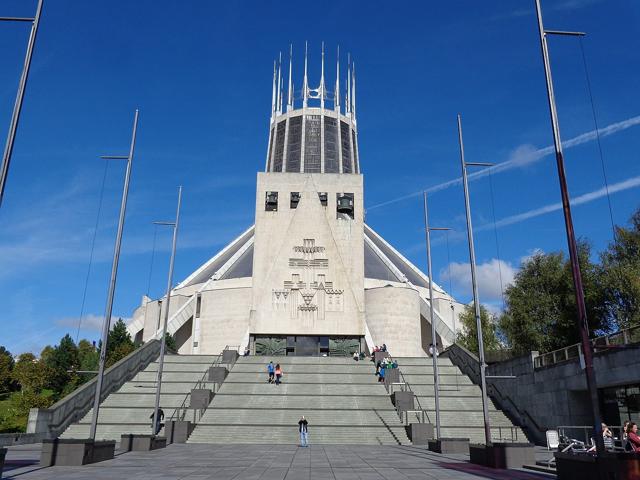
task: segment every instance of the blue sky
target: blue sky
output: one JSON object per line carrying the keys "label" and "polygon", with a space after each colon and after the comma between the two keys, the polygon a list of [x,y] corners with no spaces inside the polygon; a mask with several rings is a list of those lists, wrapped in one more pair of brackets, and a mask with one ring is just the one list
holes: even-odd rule
{"label": "blue sky", "polygon": [[[0,220],[0,343],[16,353],[55,342],[66,332],[76,333],[105,166],[99,155],[127,153],[134,108],[140,108],[139,132],[114,310],[115,315],[129,317],[148,287],[154,230],[151,221],[173,218],[178,183],[184,185],[183,220],[176,265],[177,283],[253,222],[255,173],[263,169],[267,143],[273,59],[293,41],[298,88],[303,74],[300,59],[305,39],[310,42],[310,83],[318,83],[320,41],[327,43],[328,77],[334,78],[334,47],[351,52],[357,67],[360,153],[366,188],[367,222],[421,268],[425,266],[421,197],[414,193],[429,188],[432,225],[452,227],[448,249],[441,233],[434,234],[434,268],[437,280],[462,300],[468,300],[468,254],[464,229],[464,205],[460,184],[437,187],[460,176],[455,114],[462,113],[467,161],[508,162],[490,176],[480,176],[470,183],[482,299],[496,308],[500,305],[498,265],[490,189],[492,181],[503,283],[507,282],[524,257],[536,250],[566,250],[562,212],[553,206],[559,199],[551,133],[533,0],[422,2],[322,2],[322,6],[303,8],[299,2],[115,1],[48,0],[45,6]],[[617,190],[611,197],[615,223],[624,223],[640,202],[638,150],[640,146],[640,4],[634,0],[547,0],[543,2],[547,28],[587,31],[584,43],[592,86],[608,180]],[[577,139],[565,151],[571,197],[580,200],[573,210],[577,234],[590,239],[596,251],[603,249],[612,237],[606,197],[602,197],[603,177],[593,120],[578,39],[561,37],[549,40],[563,140]],[[80,337],[98,338],[95,326],[103,314],[124,168],[124,163],[109,164]],[[27,24],[0,24],[0,132],[7,131],[28,35]],[[157,236],[149,293],[156,298],[164,290],[171,233],[162,229]],[[31,16],[36,0],[2,0],[0,16]]]}

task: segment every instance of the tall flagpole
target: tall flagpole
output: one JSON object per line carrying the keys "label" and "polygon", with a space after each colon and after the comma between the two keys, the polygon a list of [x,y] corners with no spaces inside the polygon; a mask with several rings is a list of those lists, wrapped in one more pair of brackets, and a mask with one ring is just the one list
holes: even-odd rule
{"label": "tall flagpole", "polygon": [[573,225],[569,195],[564,164],[563,149],[561,140],[558,115],[556,105],[546,36],[550,34],[576,36],[583,36],[584,32],[546,31],[543,24],[540,0],[535,0],[542,55],[545,72],[546,83],[556,158],[567,240],[572,271],[574,290],[578,312],[578,326],[580,331],[582,351],[584,356],[586,381],[590,399],[594,425],[596,450],[599,455],[605,452],[599,408],[599,401],[595,373],[593,367],[593,351],[589,336],[589,328],[579,261],[577,244]]}
{"label": "tall flagpole", "polygon": [[8,174],[9,166],[13,150],[16,133],[21,111],[33,53],[43,5],[43,0],[39,0],[34,18],[0,17],[0,21],[31,21],[32,25],[27,48],[26,54],[13,111],[7,138],[0,167],[0,206],[1,206]]}
{"label": "tall flagpole", "polygon": [[173,231],[172,248],[169,267],[166,295],[166,301],[163,322],[159,360],[156,383],[155,406],[153,414],[152,433],[154,436],[156,433],[156,426],[158,422],[158,413],[160,405],[160,396],[166,344],[166,335],[169,312],[171,293],[173,278],[174,264],[176,249],[179,224],[179,218],[181,205],[182,185],[178,189],[178,196],[175,222],[155,222],[156,224],[173,226]]}
{"label": "tall flagpole", "polygon": [[94,398],[93,411],[90,432],[90,439],[95,440],[97,427],[106,357],[108,339],[116,282],[125,217],[128,195],[132,164],[134,153],[139,112],[136,108],[134,119],[130,148],[128,156],[103,156],[102,158],[107,160],[112,159],[126,159],[127,163],[116,238],[106,308],[103,325],[100,352],[99,367]]}
{"label": "tall flagpole", "polygon": [[469,165],[486,165],[488,164],[470,163],[465,162],[464,147],[462,133],[461,115],[457,115],[457,120],[462,173],[467,227],[472,283],[478,345],[478,351],[480,372],[485,438],[485,443],[488,447],[491,443],[490,421],[488,411],[488,402],[486,386],[486,368],[481,317],[480,303],[479,299],[476,274],[476,264],[470,206],[466,166]]}

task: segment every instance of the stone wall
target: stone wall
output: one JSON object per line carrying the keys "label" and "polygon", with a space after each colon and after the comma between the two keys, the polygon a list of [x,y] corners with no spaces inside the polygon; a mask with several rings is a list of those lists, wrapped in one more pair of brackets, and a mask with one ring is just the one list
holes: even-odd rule
{"label": "stone wall", "polygon": [[[386,344],[393,357],[412,357],[427,356],[422,344],[423,333],[421,328],[420,305],[420,299],[417,291],[409,287],[402,287],[389,286],[377,288],[367,289],[365,293],[366,303],[366,319],[374,344],[379,345]],[[424,323],[429,337],[431,333]]]}
{"label": "stone wall", "polygon": [[[532,441],[545,445],[545,431],[560,426],[586,426],[592,424],[591,410],[584,372],[580,360],[576,359],[545,367],[534,369],[533,359],[537,352],[509,360],[488,365],[486,372],[487,376],[516,376],[512,379],[487,379],[487,388],[489,396],[512,420],[522,426]],[[594,359],[594,366],[598,389],[619,385],[640,383],[640,345],[633,345],[623,349],[596,353]],[[448,354],[454,364],[460,367],[475,383],[479,383],[479,372],[477,357],[456,344],[447,349]]]}

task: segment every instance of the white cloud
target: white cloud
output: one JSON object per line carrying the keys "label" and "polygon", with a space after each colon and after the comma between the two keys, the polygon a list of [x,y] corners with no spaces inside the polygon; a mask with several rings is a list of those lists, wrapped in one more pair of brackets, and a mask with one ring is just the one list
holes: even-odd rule
{"label": "white cloud", "polygon": [[[491,223],[480,226],[475,230],[480,231],[489,230],[495,228],[499,228],[520,222],[549,213],[557,211],[562,209],[562,203],[558,202],[521,213],[498,220],[495,224]],[[573,198],[570,202],[573,207],[594,201],[607,195],[607,188],[603,187],[594,191]],[[620,182],[608,186],[608,193],[612,194],[634,188],[640,187],[640,176],[636,176]]]}
{"label": "white cloud", "polygon": [[[477,280],[479,293],[481,302],[489,302],[501,299],[502,295],[501,289],[500,276],[502,279],[502,285],[505,289],[513,280],[517,270],[510,263],[493,258],[487,262],[476,265]],[[441,270],[440,277],[444,282],[451,281],[457,295],[472,296],[470,263],[463,263],[453,262],[446,268]]]}
{"label": "white cloud", "polygon": [[[479,170],[468,175],[468,179],[472,180],[484,177],[489,175],[523,167],[537,162],[554,152],[554,146],[549,146],[537,149],[533,146],[529,144],[524,144],[515,148],[509,155],[506,161],[498,163],[492,167]],[[593,130],[580,135],[563,142],[563,146],[565,149],[576,146],[596,140],[599,134],[600,138],[606,137],[640,124],[640,115],[622,121],[611,124],[598,130]],[[423,190],[411,193],[367,207],[366,210],[368,211],[422,195]],[[443,190],[461,183],[461,178],[457,178],[426,188],[427,193],[433,193]]]}
{"label": "white cloud", "polygon": [[[83,331],[101,331],[103,327],[103,323],[104,315],[87,314],[82,316],[81,329]],[[65,317],[54,321],[55,324],[60,327],[66,327],[74,329],[74,330],[78,328],[79,321],[79,317]],[[111,319],[110,326],[112,327],[119,318],[122,318],[126,324],[130,323],[131,318],[119,316],[112,316]]]}

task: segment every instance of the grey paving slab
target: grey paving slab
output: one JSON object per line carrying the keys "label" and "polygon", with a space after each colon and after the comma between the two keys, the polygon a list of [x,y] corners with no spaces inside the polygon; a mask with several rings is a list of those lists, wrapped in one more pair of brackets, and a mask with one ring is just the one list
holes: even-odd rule
{"label": "grey paving slab", "polygon": [[[58,467],[40,468],[36,466],[9,469],[3,478],[18,480],[40,480],[58,478],[73,480],[112,480],[122,478],[134,478],[138,480],[362,480],[454,479],[459,480],[485,479],[508,480],[537,480],[554,477],[546,475],[513,470],[505,471],[494,470],[470,464],[465,457],[438,455],[416,446],[385,446],[351,445],[312,446],[306,449],[290,445],[219,445],[181,444],[150,452],[130,452],[117,455],[113,460],[82,467]],[[39,450],[32,446],[11,450],[9,457],[35,462],[39,457]]]}

